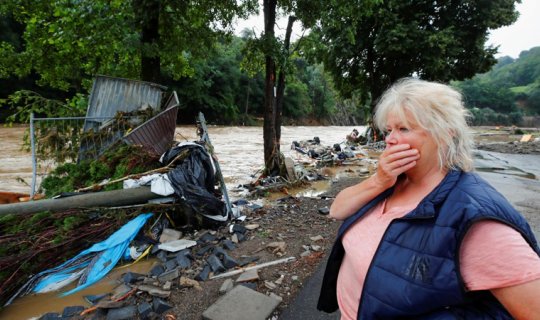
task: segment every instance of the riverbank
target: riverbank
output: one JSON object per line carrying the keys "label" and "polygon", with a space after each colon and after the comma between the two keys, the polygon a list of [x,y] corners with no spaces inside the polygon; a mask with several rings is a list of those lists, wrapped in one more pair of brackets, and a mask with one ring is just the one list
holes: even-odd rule
{"label": "riverbank", "polygon": [[[260,209],[246,212],[246,221],[238,224],[251,227],[246,233],[246,240],[237,244],[235,249],[227,252],[233,259],[240,260],[245,257],[258,258],[256,265],[288,257],[294,257],[295,261],[275,265],[259,269],[258,279],[247,284],[257,291],[268,295],[273,294],[282,300],[273,313],[273,317],[277,318],[293,304],[295,299],[331,247],[340,222],[331,219],[325,214],[335,195],[344,188],[359,182],[365,177],[367,163],[359,166],[340,167],[339,174],[329,174],[327,184],[328,190],[307,196],[300,192],[298,196],[290,196],[285,193],[273,194]],[[540,206],[535,198],[540,190],[538,186],[539,168],[535,169],[540,157],[534,154],[524,156],[491,151],[479,151],[479,162],[480,174],[485,177],[516,205],[526,216],[538,236],[540,228],[538,213]],[[202,313],[222,296],[218,291],[226,279],[219,279],[200,281],[196,287],[191,287],[176,280],[172,282],[171,294],[167,301],[173,308],[164,313],[173,315],[178,319],[201,319]],[[507,150],[506,145],[518,140],[520,136],[506,133],[501,134],[497,133],[481,136],[487,140],[478,143],[478,148],[482,149],[484,145],[501,146],[497,151]],[[181,275],[192,278],[197,275],[205,261],[205,256],[195,256],[194,266]],[[232,238],[227,228],[221,228],[214,234],[217,239]],[[527,149],[531,154],[539,147],[537,142],[528,142]],[[200,230],[191,236],[195,239],[212,230]],[[238,275],[229,278],[236,281]],[[4,317],[6,313],[0,313],[0,318]],[[307,190],[313,186],[304,186]],[[132,270],[128,267],[125,272]],[[57,312],[63,310],[51,310]]]}

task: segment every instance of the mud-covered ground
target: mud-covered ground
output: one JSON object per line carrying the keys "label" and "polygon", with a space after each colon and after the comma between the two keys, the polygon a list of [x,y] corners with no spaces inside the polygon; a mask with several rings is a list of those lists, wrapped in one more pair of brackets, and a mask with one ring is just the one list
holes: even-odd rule
{"label": "mud-covered ground", "polygon": [[[276,201],[274,205],[268,206],[249,214],[249,219],[244,224],[258,224],[259,228],[248,232],[248,240],[239,243],[238,248],[229,252],[234,259],[243,256],[259,256],[258,264],[293,256],[297,259],[292,262],[275,265],[259,269],[259,280],[255,282],[257,291],[266,294],[274,293],[283,299],[273,314],[274,318],[278,318],[280,313],[290,304],[331,246],[340,223],[319,212],[320,209],[329,207],[335,195],[344,188],[360,181],[361,177],[352,170],[350,177],[340,179],[332,182],[329,190],[322,196],[315,198],[300,197],[296,198],[284,196],[286,200]],[[198,290],[191,288],[184,288],[174,291],[169,301],[175,306],[171,311],[178,319],[202,319],[202,313],[220,297],[219,288],[226,279],[216,279],[200,282],[202,290]],[[285,242],[285,247],[284,251],[267,248],[268,244],[273,242]],[[236,281],[237,275],[230,278]]]}

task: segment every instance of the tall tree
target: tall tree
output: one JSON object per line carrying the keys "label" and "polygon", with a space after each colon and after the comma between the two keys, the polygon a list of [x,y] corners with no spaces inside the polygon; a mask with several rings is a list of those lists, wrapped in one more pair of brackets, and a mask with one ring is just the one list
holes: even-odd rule
{"label": "tall tree", "polygon": [[102,74],[156,81],[163,74],[176,79],[193,72],[190,66],[190,61],[199,57],[204,57],[218,36],[232,32],[231,22],[238,15],[243,15],[254,7],[255,0],[238,1],[231,0],[176,1],[172,0],[74,0],[57,1],[35,0],[3,0],[0,4],[0,13],[11,13],[21,23],[26,26],[24,37],[25,43],[22,51],[0,42],[0,71],[9,63],[10,73],[23,76],[33,71],[40,75],[40,84],[63,89],[73,88],[79,92],[82,84],[87,88],[94,74]]}
{"label": "tall tree", "polygon": [[506,0],[481,1],[475,0],[457,1],[409,0],[367,1],[359,0],[337,0],[325,2],[326,9],[321,10],[320,23],[315,26],[311,35],[311,50],[332,74],[337,87],[343,95],[350,96],[355,92],[373,108],[379,96],[390,84],[403,77],[417,76],[427,80],[445,81],[468,78],[479,72],[485,72],[496,62],[494,55],[498,49],[485,46],[489,30],[510,24],[518,18],[513,4],[520,1]]}

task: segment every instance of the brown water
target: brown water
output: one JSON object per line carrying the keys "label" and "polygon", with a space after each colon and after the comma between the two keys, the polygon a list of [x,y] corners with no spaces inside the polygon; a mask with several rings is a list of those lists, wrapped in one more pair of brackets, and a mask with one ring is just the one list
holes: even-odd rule
{"label": "brown water", "polygon": [[[241,184],[247,183],[254,179],[251,176],[263,167],[264,160],[263,145],[263,127],[236,127],[208,126],[209,135],[220,164],[225,181],[229,189]],[[22,151],[22,139],[25,127],[8,128],[0,126],[0,191],[8,191],[29,193],[32,176],[32,169],[31,152]],[[329,126],[303,127],[282,127],[281,151],[294,159],[299,157],[298,153],[290,149],[292,142],[311,139],[318,135],[323,145],[331,145],[344,141],[347,134],[351,132],[354,127]],[[191,126],[177,127],[175,140],[180,141],[192,141],[197,139],[195,127]],[[360,131],[363,127],[356,127]]]}
{"label": "brown water", "polygon": [[[114,288],[120,284],[121,275],[129,271],[142,274],[147,274],[157,259],[142,260],[136,264],[122,268],[115,268],[106,276],[100,281],[92,286],[74,294],[64,297],[59,296],[59,292],[52,292],[40,294],[29,295],[15,300],[14,303],[8,306],[0,312],[0,319],[18,320],[38,318],[42,315],[49,312],[55,312],[61,314],[64,308],[68,306],[83,306],[87,308],[91,306],[83,297],[87,295],[97,295],[112,292]],[[61,291],[66,291],[75,287],[75,283],[66,287]]]}
{"label": "brown water", "polygon": [[[237,185],[247,183],[253,180],[252,175],[263,167],[263,127],[227,127],[209,126],[209,135],[220,164],[228,189],[234,189]],[[150,260],[125,269],[115,269],[99,283],[76,294],[60,298],[57,292],[28,296],[18,299],[10,306],[0,312],[0,319],[30,319],[41,315],[47,312],[57,312],[61,313],[64,307],[78,305],[89,307],[88,303],[82,298],[86,295],[110,292],[117,284],[117,280],[122,273],[129,271],[146,274],[154,260]],[[21,150],[25,127],[10,128],[0,127],[0,191],[9,191],[29,193],[32,174],[31,152]],[[283,127],[282,132],[281,150],[285,155],[299,160],[300,156],[296,151],[290,149],[292,142],[311,139],[318,135],[323,145],[331,145],[344,141],[346,135],[352,131],[353,127],[330,126],[326,127]],[[288,191],[298,196],[316,196],[325,191],[332,179],[313,182],[308,188]],[[177,127],[175,140],[180,141],[192,141],[197,139],[195,127]],[[340,176],[347,167],[328,168],[322,173],[329,178]],[[233,192],[229,192],[232,199],[240,197]]]}

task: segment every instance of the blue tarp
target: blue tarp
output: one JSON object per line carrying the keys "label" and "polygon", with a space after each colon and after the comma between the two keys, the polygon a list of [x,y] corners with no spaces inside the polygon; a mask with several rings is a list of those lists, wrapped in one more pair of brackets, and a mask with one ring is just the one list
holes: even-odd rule
{"label": "blue tarp", "polygon": [[33,277],[10,299],[6,305],[11,303],[18,295],[23,295],[29,292],[42,293],[57,290],[74,281],[79,278],[78,286],[75,288],[62,294],[64,296],[77,292],[97,282],[109,272],[118,262],[122,258],[130,243],[147,221],[154,214],[150,213],[146,213],[138,216],[127,223],[105,240],[79,253],[78,255],[58,266],[42,272]]}

